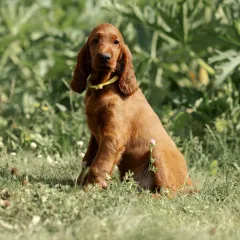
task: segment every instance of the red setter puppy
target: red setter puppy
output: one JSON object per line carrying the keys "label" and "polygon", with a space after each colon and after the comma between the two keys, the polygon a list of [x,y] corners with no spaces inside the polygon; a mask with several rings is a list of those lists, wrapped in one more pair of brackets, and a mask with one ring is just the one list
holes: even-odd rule
{"label": "red setter puppy", "polygon": [[[106,178],[112,174],[115,164],[119,168],[121,180],[127,171],[132,171],[134,180],[138,183],[140,187],[153,191],[167,189],[174,194],[185,186],[192,186],[192,182],[188,175],[186,163],[184,157],[178,149],[173,141],[163,127],[158,117],[149,104],[138,86],[133,68],[131,54],[118,29],[110,24],[107,23],[96,26],[91,33],[86,43],[79,52],[73,78],[71,85],[72,90],[78,93],[82,93],[86,88],[85,105],[85,109],[89,128],[91,132],[91,136],[87,151],[83,159],[83,165],[90,167],[88,174],[84,176],[83,171],[78,178],[78,183],[85,186],[90,183],[97,183],[102,188],[107,187]],[[152,153],[150,153],[150,144],[152,144]],[[155,161],[150,161],[151,156]],[[151,138],[153,142],[150,143]]]}

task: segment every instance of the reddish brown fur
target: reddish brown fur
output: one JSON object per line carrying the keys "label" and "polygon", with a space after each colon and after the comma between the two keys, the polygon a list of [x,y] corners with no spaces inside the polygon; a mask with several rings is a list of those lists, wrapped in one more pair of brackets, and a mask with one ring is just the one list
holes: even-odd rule
{"label": "reddish brown fur", "polygon": [[[81,93],[86,89],[87,83],[87,78],[91,73],[90,84],[99,84],[107,81],[115,75],[119,75],[119,80],[112,84],[106,86],[100,90],[95,90],[88,87],[85,98],[85,106],[88,126],[91,132],[91,136],[87,151],[83,161],[90,169],[88,175],[84,178],[81,173],[77,181],[86,185],[90,183],[98,183],[100,187],[106,187],[106,176],[112,174],[115,164],[119,169],[122,180],[126,172],[130,171],[134,173],[133,177],[141,187],[153,190],[169,189],[173,194],[185,186],[192,186],[192,182],[188,175],[186,163],[184,157],[163,127],[158,117],[149,104],[138,86],[132,64],[131,54],[128,48],[124,43],[122,36],[118,29],[111,25],[106,23],[98,26],[92,31],[85,46],[80,50],[71,86],[74,91]],[[153,150],[154,164],[156,172],[147,171],[149,167],[150,147],[150,139],[154,139],[156,144]],[[99,57],[99,53],[107,53],[111,55],[111,59],[107,62],[102,63]]]}

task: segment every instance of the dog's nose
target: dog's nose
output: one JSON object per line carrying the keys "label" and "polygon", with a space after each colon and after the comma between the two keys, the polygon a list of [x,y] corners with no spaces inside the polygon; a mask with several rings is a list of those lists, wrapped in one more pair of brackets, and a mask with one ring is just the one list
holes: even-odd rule
{"label": "dog's nose", "polygon": [[108,53],[100,53],[98,54],[101,60],[109,61],[111,59],[111,55]]}

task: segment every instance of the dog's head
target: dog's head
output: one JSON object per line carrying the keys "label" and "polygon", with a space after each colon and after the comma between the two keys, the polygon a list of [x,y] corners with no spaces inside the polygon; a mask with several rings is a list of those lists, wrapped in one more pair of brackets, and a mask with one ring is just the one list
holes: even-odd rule
{"label": "dog's head", "polygon": [[93,72],[98,72],[115,73],[119,76],[119,80],[118,84],[121,92],[126,95],[131,95],[138,88],[132,63],[132,59],[131,54],[127,46],[124,42],[122,35],[118,29],[111,24],[105,23],[106,24],[101,24],[94,28],[90,34],[86,43],[82,48],[79,53],[77,59],[77,63],[74,72],[73,79],[71,83],[71,87],[75,92],[82,93],[86,89],[88,76]]}

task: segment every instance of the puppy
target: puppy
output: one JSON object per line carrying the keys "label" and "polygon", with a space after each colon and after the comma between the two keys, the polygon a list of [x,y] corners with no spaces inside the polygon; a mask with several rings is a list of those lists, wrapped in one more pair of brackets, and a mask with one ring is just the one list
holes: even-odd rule
{"label": "puppy", "polygon": [[71,86],[72,90],[78,93],[81,93],[86,90],[85,101],[85,111],[88,125],[91,135],[87,151],[83,159],[83,165],[89,168],[88,174],[81,173],[78,179],[78,183],[85,186],[91,183],[96,183],[102,188],[106,188],[107,184],[106,180],[107,176],[111,176],[115,165],[118,165],[121,181],[127,172],[132,172],[134,180],[138,183],[141,188],[148,189],[154,192],[164,190],[168,190],[174,195],[179,191],[186,191],[186,186],[192,186],[192,182],[188,174],[186,162],[184,157],[166,131],[162,125],[160,120],[147,101],[137,83],[133,67],[131,54],[119,30],[110,23],[101,24],[94,28],[90,34],[86,43],[79,52]]}

